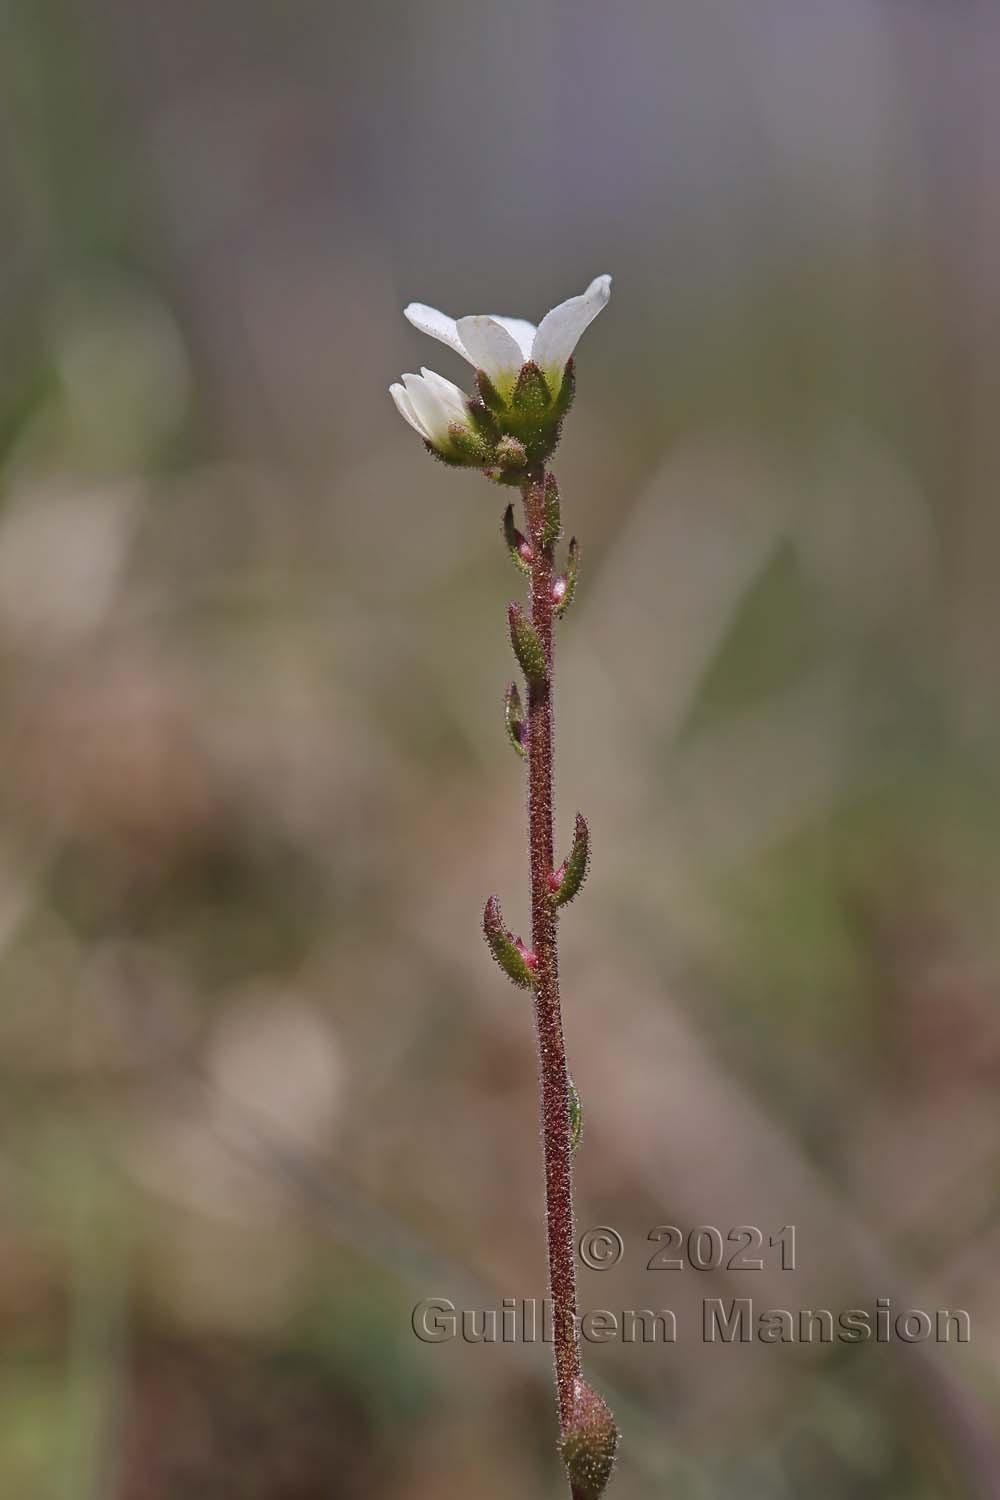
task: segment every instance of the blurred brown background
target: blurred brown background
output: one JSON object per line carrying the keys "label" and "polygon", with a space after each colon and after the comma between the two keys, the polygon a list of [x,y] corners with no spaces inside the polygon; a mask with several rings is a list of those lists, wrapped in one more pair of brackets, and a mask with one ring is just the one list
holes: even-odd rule
{"label": "blurred brown background", "polygon": [[[567,1037],[587,1120],[578,1165],[578,1221],[618,1227],[626,1250],[615,1270],[580,1274],[584,1308],[675,1308],[676,1346],[593,1345],[585,1363],[625,1430],[616,1497],[926,1500],[1000,1494],[998,818],[1000,15],[989,0],[515,1],[499,9],[445,0],[6,0],[0,11],[0,734],[0,1493],[24,1500],[496,1500],[560,1495],[547,1348],[417,1341],[410,1309],[433,1294],[475,1309],[544,1291],[533,1043],[527,1007],[490,964],[477,924],[493,889],[515,929],[526,926],[522,783],[499,722],[509,663],[503,606],[518,590],[498,536],[501,492],[430,463],[390,405],[388,382],[424,362],[460,379],[459,361],[405,325],[403,303],[539,316],[607,269],[615,294],[579,349],[580,394],[557,461],[567,519],[584,544],[584,584],[559,640],[559,825],[586,811],[597,852],[588,888],[562,924]],[[966,1307],[969,1345],[704,1346],[700,1299],[749,1295],[763,1307]],[[796,1272],[647,1272],[650,1228],[797,1225]]]}

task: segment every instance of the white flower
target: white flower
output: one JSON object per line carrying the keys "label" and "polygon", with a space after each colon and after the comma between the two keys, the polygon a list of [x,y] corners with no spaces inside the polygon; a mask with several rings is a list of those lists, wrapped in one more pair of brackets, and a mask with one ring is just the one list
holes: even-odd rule
{"label": "white flower", "polygon": [[545,315],[538,327],[523,319],[485,315],[466,316],[456,320],[439,311],[419,303],[410,303],[404,314],[414,326],[457,351],[477,369],[485,372],[501,395],[508,400],[522,365],[532,360],[543,372],[553,398],[559,394],[568,362],[581,335],[610,299],[611,277],[605,274],[594,279],[583,294],[564,301]]}
{"label": "white flower", "polygon": [[464,429],[470,425],[465,396],[459,387],[435,372],[424,367],[420,375],[404,374],[401,383],[390,385],[390,393],[400,413],[420,436],[437,448],[447,448],[450,443],[449,426],[458,422]]}
{"label": "white flower", "polygon": [[545,463],[555,447],[575,390],[570,361],[582,332],[609,301],[611,277],[602,274],[581,294],[550,310],[538,327],[520,318],[478,315],[455,320],[424,304],[410,303],[404,313],[412,324],[461,354],[477,371],[477,393],[468,398],[459,387],[426,367],[389,387],[398,411],[442,461],[454,465],[476,467],[506,483],[522,483],[532,467]]}

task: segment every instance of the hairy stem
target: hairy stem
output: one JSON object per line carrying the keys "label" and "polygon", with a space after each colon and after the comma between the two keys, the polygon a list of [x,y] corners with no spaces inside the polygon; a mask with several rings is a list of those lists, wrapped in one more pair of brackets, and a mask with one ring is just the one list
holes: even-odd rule
{"label": "hairy stem", "polygon": [[538,1050],[544,1159],[549,1288],[553,1312],[555,1370],[561,1434],[565,1435],[573,1410],[574,1384],[581,1372],[576,1323],[575,1241],[572,1184],[572,1152],[568,1080],[559,994],[556,909],[549,882],[554,866],[553,829],[553,767],[554,745],[553,686],[553,585],[555,576],[552,547],[543,545],[545,471],[540,468],[531,472],[523,487],[527,535],[531,545],[531,619],[544,648],[546,667],[544,676],[529,684],[527,712],[528,804],[532,934],[532,947],[537,960],[534,1006]]}

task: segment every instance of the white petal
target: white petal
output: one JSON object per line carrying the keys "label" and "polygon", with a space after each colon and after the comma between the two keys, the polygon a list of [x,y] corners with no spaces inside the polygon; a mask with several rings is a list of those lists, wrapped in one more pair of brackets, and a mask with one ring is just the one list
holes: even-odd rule
{"label": "white petal", "polygon": [[451,420],[467,424],[469,416],[464,392],[458,386],[427,367],[422,367],[421,373],[425,381],[436,393],[442,405],[451,412]]}
{"label": "white petal", "polygon": [[514,338],[520,347],[524,361],[530,360],[536,325],[524,319],[497,315],[491,315],[494,321],[502,325]]}
{"label": "white petal", "polygon": [[422,424],[429,440],[436,443],[441,443],[447,440],[449,424],[454,418],[434,388],[423,377],[412,374],[404,374],[403,382],[419,420]]}
{"label": "white petal", "polygon": [[550,311],[539,325],[532,349],[532,358],[550,378],[559,384],[567,362],[572,355],[579,339],[587,327],[608,302],[610,295],[611,277],[603,274],[595,279],[583,294],[569,299]]}
{"label": "white petal", "polygon": [[416,328],[447,345],[465,358],[468,356],[458,333],[455,320],[443,313],[424,304],[410,303],[404,310],[404,315]]}
{"label": "white petal", "polygon": [[401,415],[422,438],[427,438],[427,433],[417,415],[410,398],[404,386],[399,383],[394,383],[389,389],[394,402]]}
{"label": "white petal", "polygon": [[512,385],[524,360],[520,345],[510,332],[494,318],[484,315],[459,318],[457,325],[458,332],[469,358],[476,368],[484,370],[494,383],[506,391]]}

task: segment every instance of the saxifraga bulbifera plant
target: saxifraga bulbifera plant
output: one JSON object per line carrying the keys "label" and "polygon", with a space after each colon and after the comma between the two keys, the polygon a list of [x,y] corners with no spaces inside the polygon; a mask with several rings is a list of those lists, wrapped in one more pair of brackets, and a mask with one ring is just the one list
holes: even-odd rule
{"label": "saxifraga bulbifera plant", "polygon": [[560,496],[549,462],[575,391],[574,351],[581,334],[609,301],[611,279],[603,274],[586,291],[551,310],[537,327],[523,319],[491,316],[450,317],[422,304],[409,304],[404,314],[417,328],[452,348],[475,368],[474,396],[427,368],[390,387],[397,408],[435,457],[451,466],[477,468],[493,481],[521,490],[525,531],[516,526],[512,503],[503,515],[503,534],[513,563],[529,582],[530,608],[511,602],[508,613],[511,644],[525,683],[525,697],[512,682],[504,699],[506,734],[527,768],[531,923],[530,948],[506,928],[496,895],[487,900],[483,926],[490,952],[508,977],[533,997],[541,1098],[549,1284],[553,1315],[555,1373],[561,1452],[573,1500],[600,1500],[612,1471],[619,1434],[608,1404],[582,1379],[577,1315],[572,1159],[580,1137],[580,1103],[567,1069],[559,991],[557,933],[558,913],[578,892],[589,868],[590,840],[586,821],[578,813],[570,853],[556,866],[554,852],[553,761],[554,626],[573,600],[578,564],[577,539],[570,540],[565,571],[557,570],[554,550],[562,532]]}

